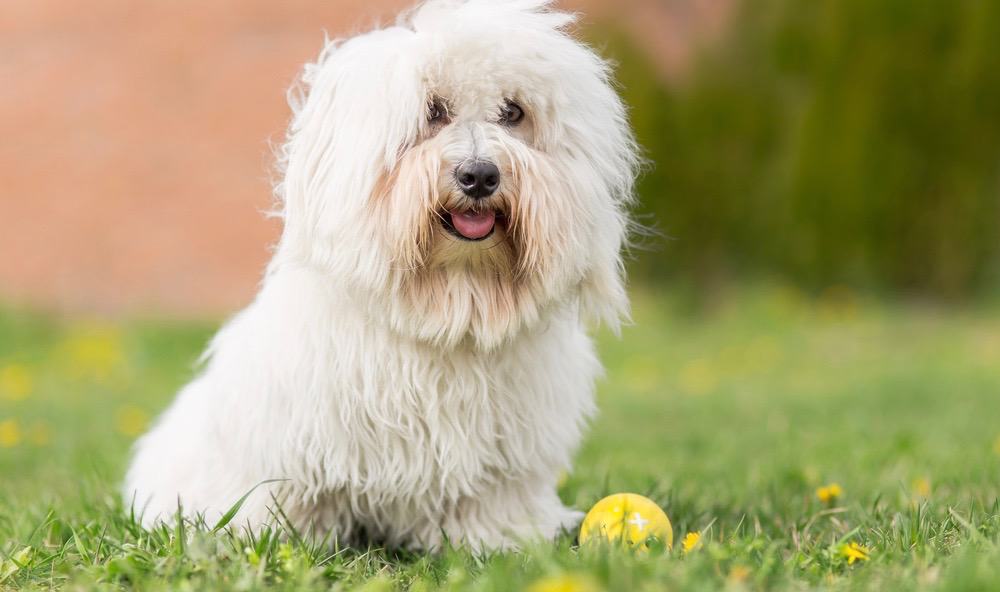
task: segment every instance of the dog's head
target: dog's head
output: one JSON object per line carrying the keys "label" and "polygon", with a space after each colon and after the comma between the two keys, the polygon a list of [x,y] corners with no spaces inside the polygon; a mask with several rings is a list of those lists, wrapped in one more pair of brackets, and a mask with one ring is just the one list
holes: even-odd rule
{"label": "dog's head", "polygon": [[307,260],[371,304],[371,313],[402,333],[450,347],[466,341],[482,348],[492,348],[556,309],[615,322],[627,311],[621,256],[637,159],[625,109],[613,89],[606,63],[565,31],[573,17],[548,9],[548,0],[429,0],[401,18],[398,25],[327,45],[317,63],[305,67],[302,93],[292,98],[294,116],[283,151],[284,177],[278,189],[286,225],[277,260]]}

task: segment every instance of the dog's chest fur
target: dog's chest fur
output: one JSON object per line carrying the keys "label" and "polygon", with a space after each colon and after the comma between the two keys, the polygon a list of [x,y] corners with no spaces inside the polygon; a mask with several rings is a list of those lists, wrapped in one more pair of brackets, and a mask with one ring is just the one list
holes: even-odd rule
{"label": "dog's chest fur", "polygon": [[[574,339],[574,335],[556,336],[551,327],[497,352],[479,353],[461,349],[445,352],[429,347],[400,342],[389,335],[366,332],[357,347],[381,352],[330,383],[325,397],[330,426],[315,422],[310,449],[323,451],[319,458],[306,458],[306,462],[319,463],[315,486],[322,489],[347,484],[378,495],[439,496],[448,500],[474,494],[498,479],[524,477],[537,468],[540,458],[557,465],[567,463],[560,440],[578,432],[591,407],[587,382],[592,379],[593,369],[579,366],[573,376],[561,372],[558,363],[545,357],[583,354],[582,364],[589,361],[587,342],[552,347],[552,340]],[[587,348],[573,353],[574,346]]]}
{"label": "dog's chest fur", "polygon": [[[479,493],[499,480],[528,478],[566,468],[587,417],[593,412],[593,381],[601,369],[589,339],[571,311],[559,312],[504,346],[488,352],[466,347],[446,349],[404,338],[358,314],[345,314],[352,306],[311,282],[288,282],[279,292],[294,291],[298,299],[314,298],[336,308],[329,318],[302,317],[285,311],[286,322],[272,328],[242,326],[243,319],[235,320],[231,334],[220,335],[221,340],[241,340],[240,334],[259,336],[276,330],[273,342],[297,345],[283,352],[259,351],[260,360],[231,362],[256,369],[245,376],[249,388],[261,389],[263,381],[270,382],[259,428],[245,444],[262,451],[262,478],[288,477],[305,489],[299,493],[306,497],[348,487],[355,494],[378,499],[393,497],[451,500]],[[266,289],[252,309],[288,301],[287,293],[272,295]],[[275,316],[256,311],[245,319],[248,323]],[[223,349],[212,365],[229,364]]]}

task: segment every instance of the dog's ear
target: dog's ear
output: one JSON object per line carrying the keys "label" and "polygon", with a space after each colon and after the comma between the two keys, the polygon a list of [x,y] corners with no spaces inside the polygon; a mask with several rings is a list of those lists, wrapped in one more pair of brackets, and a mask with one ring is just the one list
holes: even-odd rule
{"label": "dog's ear", "polygon": [[620,213],[611,220],[606,220],[595,244],[592,245],[590,269],[580,283],[580,307],[583,318],[589,322],[603,324],[618,333],[622,322],[628,322],[630,318],[630,307],[626,287],[626,278],[622,250],[627,239],[629,224],[625,213]]}
{"label": "dog's ear", "polygon": [[630,312],[625,265],[626,254],[636,245],[633,239],[647,234],[649,230],[633,220],[630,211],[635,202],[634,183],[642,162],[638,154],[638,149],[626,120],[622,116],[616,124],[617,132],[607,146],[609,157],[594,169],[601,170],[602,183],[594,184],[603,187],[603,211],[599,218],[597,231],[592,234],[595,238],[590,247],[590,266],[581,284],[581,307],[585,320],[606,325],[617,334],[622,322],[630,322]]}
{"label": "dog's ear", "polygon": [[631,244],[631,236],[638,227],[631,219],[629,211],[635,200],[634,191],[635,180],[643,163],[628,120],[626,107],[614,89],[610,67],[594,55],[595,61],[600,64],[600,75],[595,77],[588,89],[588,107],[597,108],[586,117],[590,127],[597,130],[577,137],[575,141],[589,157],[588,169],[593,178],[588,187],[596,192],[596,222],[592,242],[588,247],[590,254],[589,266],[580,286],[581,311],[586,320],[603,323],[617,332],[622,321],[629,321],[629,309],[623,253]]}
{"label": "dog's ear", "polygon": [[[303,248],[320,249],[333,245],[330,236],[354,236],[366,230],[357,226],[365,221],[363,211],[378,179],[389,169],[403,147],[416,136],[426,103],[414,48],[412,31],[395,27],[374,31],[342,42],[328,41],[317,61],[305,67],[299,82],[288,95],[293,114],[286,141],[279,154],[282,179],[276,190],[285,224],[284,242],[295,242]],[[359,236],[355,242],[360,246],[366,238]]]}

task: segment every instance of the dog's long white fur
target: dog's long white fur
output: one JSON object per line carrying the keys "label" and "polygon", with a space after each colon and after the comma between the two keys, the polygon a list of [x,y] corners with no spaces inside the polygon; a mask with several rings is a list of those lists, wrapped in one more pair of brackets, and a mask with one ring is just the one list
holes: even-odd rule
{"label": "dog's long white fur", "polygon": [[[556,476],[567,469],[593,407],[594,381],[602,371],[585,328],[590,319],[616,324],[627,312],[621,256],[637,158],[624,107],[614,91],[605,62],[567,33],[572,16],[553,10],[545,0],[430,0],[401,17],[397,25],[326,45],[317,62],[306,67],[291,101],[294,115],[281,155],[282,179],[277,188],[284,231],[255,301],[226,324],[211,343],[203,370],[138,443],[123,494],[147,524],[171,519],[179,509],[215,520],[258,482],[281,479],[255,489],[233,522],[253,529],[274,520],[276,502],[297,529],[350,542],[361,535],[393,545],[434,549],[445,539],[483,548],[508,548],[532,536],[551,537],[580,517],[556,496]],[[501,188],[489,203],[507,218],[487,241],[462,242],[442,227],[441,213],[464,199],[452,180],[454,167],[469,159],[490,159],[501,169]],[[507,100],[517,100],[527,114],[521,126],[503,125],[497,115]],[[447,106],[449,121],[441,127],[427,121],[428,103],[437,100]]]}

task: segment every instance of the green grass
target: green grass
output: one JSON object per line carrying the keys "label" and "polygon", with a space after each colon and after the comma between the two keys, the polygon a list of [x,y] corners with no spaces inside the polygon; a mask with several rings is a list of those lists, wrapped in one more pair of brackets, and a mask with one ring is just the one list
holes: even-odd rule
{"label": "green grass", "polygon": [[[690,552],[633,554],[610,548],[575,548],[572,536],[516,554],[478,556],[459,550],[428,556],[373,549],[343,549],[269,531],[250,537],[193,523],[146,532],[129,519],[116,494],[132,438],[190,376],[195,359],[213,328],[208,324],[129,322],[114,325],[0,312],[0,588],[135,589],[427,589],[517,590],[542,581],[546,590],[777,589],[996,589],[1000,584],[1000,314],[991,306],[956,311],[864,301],[841,289],[811,300],[789,290],[762,287],[722,299],[707,312],[690,307],[675,293],[638,292],[634,322],[619,339],[602,335],[601,348],[609,372],[599,389],[601,413],[560,491],[565,501],[585,510],[609,492],[632,491],[654,498],[670,515],[678,543],[686,532],[702,532],[702,544]],[[869,549],[870,559],[849,564],[842,548],[852,542]],[[815,497],[818,486],[839,483],[843,495],[826,504]]]}

